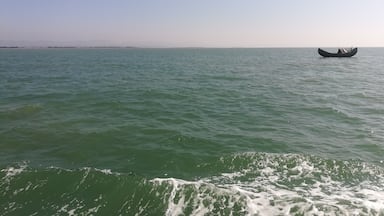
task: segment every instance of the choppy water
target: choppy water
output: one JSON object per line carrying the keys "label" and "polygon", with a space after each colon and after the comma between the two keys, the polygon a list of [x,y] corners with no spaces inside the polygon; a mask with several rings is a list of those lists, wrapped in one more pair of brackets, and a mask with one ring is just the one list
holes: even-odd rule
{"label": "choppy water", "polygon": [[1,215],[384,215],[384,209],[384,61],[384,48],[361,48],[356,57],[339,59],[318,57],[315,49],[0,49],[0,203]]}

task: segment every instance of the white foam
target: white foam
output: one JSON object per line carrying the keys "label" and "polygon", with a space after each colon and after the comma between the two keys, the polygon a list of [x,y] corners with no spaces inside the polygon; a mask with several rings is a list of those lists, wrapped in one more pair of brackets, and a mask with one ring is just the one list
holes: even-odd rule
{"label": "white foam", "polygon": [[60,209],[58,212],[61,213],[65,213],[69,215],[67,216],[73,216],[77,215],[75,213],[78,208],[75,208],[69,209],[69,205],[67,205],[69,204],[65,205],[61,208]]}
{"label": "white foam", "polygon": [[103,173],[107,175],[119,175],[119,173],[113,172],[109,169],[96,169],[95,167],[95,170]]}
{"label": "white foam", "polygon": [[24,164],[21,164],[17,167],[9,167],[1,170],[1,172],[5,172],[5,176],[2,178],[8,179],[20,174],[21,173],[27,168],[27,164],[23,163]]}
{"label": "white foam", "polygon": [[[187,207],[193,205],[192,215],[204,215],[213,211],[221,211],[217,208],[231,208],[236,205],[241,205],[241,209],[233,210],[230,214],[263,215],[293,215],[297,214],[310,215],[375,215],[384,214],[384,177],[382,171],[378,172],[378,168],[367,164],[331,161],[317,161],[313,162],[307,157],[295,155],[280,155],[266,154],[261,164],[256,161],[242,170],[231,173],[224,173],[218,176],[201,179],[197,181],[188,181],[171,178],[156,178],[151,181],[160,185],[169,184],[170,194],[165,202],[167,206],[166,216],[183,215]],[[367,174],[375,176],[375,180],[366,180],[359,183],[346,181],[333,177],[334,173],[343,169],[347,169],[352,174]],[[185,195],[192,187],[194,190],[188,199]],[[289,167],[285,162],[290,161]]]}

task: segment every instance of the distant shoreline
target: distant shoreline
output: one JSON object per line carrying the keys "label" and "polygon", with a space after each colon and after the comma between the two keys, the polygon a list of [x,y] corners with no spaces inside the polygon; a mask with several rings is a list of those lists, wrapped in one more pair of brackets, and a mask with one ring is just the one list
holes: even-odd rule
{"label": "distant shoreline", "polygon": [[0,46],[0,49],[83,49],[87,48],[102,49],[125,49],[140,48],[138,47],[127,47],[109,46],[91,46],[87,47],[77,46]]}
{"label": "distant shoreline", "polygon": [[0,49],[13,49],[22,48],[24,47],[14,46],[0,46]]}

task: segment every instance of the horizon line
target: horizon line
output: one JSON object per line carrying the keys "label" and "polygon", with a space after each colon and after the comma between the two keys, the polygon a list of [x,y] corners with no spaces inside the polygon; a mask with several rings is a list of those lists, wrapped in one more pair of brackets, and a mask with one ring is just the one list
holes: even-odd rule
{"label": "horizon line", "polygon": [[[288,48],[286,49],[293,48],[297,49],[304,48],[302,49],[309,48],[339,48],[339,46],[284,46],[259,46],[251,47],[253,46],[245,47],[240,46],[226,47],[213,47],[205,46],[207,47],[199,46],[187,46],[183,47],[179,46],[161,47],[152,46],[154,47],[136,46],[17,46],[19,45],[6,46],[0,45],[0,49],[79,49],[83,48],[102,49],[253,49],[262,48],[260,49],[266,48],[270,49],[277,48],[275,49]],[[347,46],[347,47],[370,48],[384,48],[384,46],[364,46],[360,47],[356,46]]]}

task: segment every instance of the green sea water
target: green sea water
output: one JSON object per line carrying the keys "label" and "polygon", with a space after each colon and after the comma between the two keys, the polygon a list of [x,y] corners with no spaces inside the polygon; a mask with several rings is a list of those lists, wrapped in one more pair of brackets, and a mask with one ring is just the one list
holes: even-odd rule
{"label": "green sea water", "polygon": [[301,49],[0,49],[0,215],[384,215],[384,48],[360,48],[357,56],[350,58],[322,58],[316,53],[316,49],[305,48]]}

